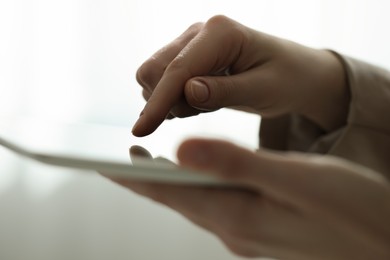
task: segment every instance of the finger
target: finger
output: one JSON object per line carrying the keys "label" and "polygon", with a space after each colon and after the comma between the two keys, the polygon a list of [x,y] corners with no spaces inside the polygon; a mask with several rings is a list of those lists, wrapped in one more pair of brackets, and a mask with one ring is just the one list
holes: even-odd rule
{"label": "finger", "polygon": [[[137,136],[143,136],[151,133],[162,123],[171,109],[183,98],[185,83],[194,76],[207,75],[227,67],[235,61],[239,55],[243,39],[237,35],[233,37],[234,33],[232,32],[237,26],[236,22],[232,27],[233,21],[227,19],[217,18],[209,20],[203,28],[169,64],[153,92],[143,111],[142,115],[133,127],[133,134]],[[229,41],[228,47],[221,49],[221,42]]]}
{"label": "finger", "polygon": [[144,89],[142,91],[143,98],[144,96],[145,101],[148,101],[151,95],[151,92],[149,90],[145,89]]}
{"label": "finger", "polygon": [[258,160],[257,155],[250,151],[228,142],[217,140],[191,139],[182,143],[178,149],[177,156],[181,165],[192,168],[215,175],[220,178],[248,187],[256,188],[257,189],[262,188],[262,184],[257,183],[260,174],[255,173],[257,166],[267,160]]}
{"label": "finger", "polygon": [[[295,202],[304,199],[310,189],[313,185],[312,181],[316,181],[310,176],[315,170],[315,165],[312,164],[309,157],[277,154],[261,151],[255,153],[226,141],[198,139],[186,140],[179,148],[177,155],[181,165],[185,167],[189,167],[205,173],[215,175],[216,177],[235,184],[246,187],[250,187],[256,190],[260,190],[268,195],[281,201]],[[306,179],[305,175],[310,175]]]}
{"label": "finger", "polygon": [[158,163],[162,163],[166,165],[173,166],[177,166],[177,164],[173,162],[173,161],[161,156],[157,156],[159,157],[154,158],[154,161]]}
{"label": "finger", "polygon": [[146,159],[153,159],[153,158],[149,151],[143,147],[138,145],[134,145],[129,148],[129,154],[130,158],[132,161],[140,157]]}
{"label": "finger", "polygon": [[[213,110],[225,107],[248,107],[255,108],[257,113],[267,114],[268,111],[276,102],[277,95],[272,94],[278,92],[277,85],[270,86],[266,71],[250,70],[236,75],[226,76],[206,76],[193,78],[186,83],[184,91],[187,102],[193,107],[204,110]],[[274,109],[273,109],[274,113],[281,113]]]}
{"label": "finger", "polygon": [[201,113],[201,111],[200,110],[190,106],[188,104],[184,98],[183,96],[177,103],[174,107],[173,106],[169,112],[169,113],[175,117],[180,118],[184,118],[197,115]]}
{"label": "finger", "polygon": [[[390,196],[389,182],[380,175],[359,165],[354,164],[344,160],[328,156],[305,155],[301,154],[275,154],[262,151],[254,153],[227,142],[212,140],[192,139],[183,143],[178,150],[178,158],[182,165],[213,175],[227,181],[256,188],[269,197],[290,205],[320,219],[325,219],[334,225],[355,234],[359,233],[371,238],[374,226],[369,227],[363,223],[380,223],[384,217],[390,218],[390,212],[387,201]],[[375,227],[379,233],[383,227]],[[382,213],[377,214],[380,208]]]}
{"label": "finger", "polygon": [[199,32],[203,25],[203,23],[196,23],[189,27],[185,32],[172,42],[158,51],[154,54],[146,61],[139,68],[136,73],[136,78],[139,84],[143,87],[150,92],[153,92],[154,88],[160,80],[165,70],[170,63],[197,33]]}
{"label": "finger", "polygon": [[[199,114],[199,111],[188,106],[187,102],[186,104],[180,104],[173,108],[172,111],[170,111],[165,119],[172,119],[176,117],[186,117],[190,115],[195,115]],[[142,91],[142,95],[147,102],[152,94],[149,92],[149,90],[143,89]]]}

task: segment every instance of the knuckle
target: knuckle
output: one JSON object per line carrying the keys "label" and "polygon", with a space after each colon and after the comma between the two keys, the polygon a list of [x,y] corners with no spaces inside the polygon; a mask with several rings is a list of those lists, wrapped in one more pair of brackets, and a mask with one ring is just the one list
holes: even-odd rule
{"label": "knuckle", "polygon": [[204,25],[204,23],[199,22],[194,24],[193,24],[186,29],[174,42],[178,42],[179,43],[179,47],[182,48],[190,42],[190,40],[194,38],[202,29]]}
{"label": "knuckle", "polygon": [[146,85],[145,84],[144,80],[145,76],[145,73],[143,67],[142,65],[140,68],[139,67],[136,73],[136,79],[138,83],[142,86]]}
{"label": "knuckle", "polygon": [[216,15],[212,17],[206,22],[206,26],[208,27],[213,26],[217,26],[226,25],[227,23],[231,23],[231,20],[227,17],[223,15]]}
{"label": "knuckle", "polygon": [[204,27],[208,29],[214,29],[219,31],[217,32],[221,32],[231,37],[233,34],[236,39],[237,37],[238,36],[243,35],[243,29],[242,31],[243,26],[231,19],[223,15],[217,15],[212,17],[205,23]]}
{"label": "knuckle", "polygon": [[142,92],[143,98],[146,100],[144,101],[148,101],[151,95],[151,93],[145,89],[144,88]]}
{"label": "knuckle", "polygon": [[233,46],[238,46],[248,42],[251,38],[251,30],[237,22],[223,15],[216,15],[209,19],[204,25],[205,29],[209,30],[221,37],[221,42],[228,45],[229,41]]}
{"label": "knuckle", "polygon": [[149,87],[150,83],[150,79],[147,66],[145,65],[143,65],[137,70],[136,75],[136,79],[139,84],[144,87]]}
{"label": "knuckle", "polygon": [[195,23],[188,27],[188,30],[187,28],[186,32],[188,35],[188,36],[192,38],[193,37],[198,34],[201,29],[203,28],[204,24],[205,23],[199,22],[197,23]]}
{"label": "knuckle", "polygon": [[190,69],[188,64],[185,60],[186,52],[182,51],[174,58],[168,66],[166,70],[166,73],[171,73],[177,75],[177,79],[179,80],[186,81],[191,78],[193,74]]}
{"label": "knuckle", "polygon": [[153,89],[159,80],[161,76],[165,70],[165,66],[157,59],[152,57],[147,61],[143,64],[141,66],[137,71],[136,74],[136,79],[141,86],[146,87],[146,88]]}
{"label": "knuckle", "polygon": [[171,71],[180,71],[184,69],[185,69],[183,59],[185,55],[182,50],[173,60],[172,60],[167,69],[169,69]]}

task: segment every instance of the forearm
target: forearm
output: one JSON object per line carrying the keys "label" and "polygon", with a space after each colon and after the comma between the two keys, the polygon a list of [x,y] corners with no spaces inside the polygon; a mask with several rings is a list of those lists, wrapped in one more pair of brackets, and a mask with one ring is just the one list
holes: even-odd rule
{"label": "forearm", "polygon": [[345,126],[331,132],[327,132],[321,129],[318,123],[304,115],[290,114],[276,118],[262,118],[260,136],[261,146],[266,148],[280,150],[289,150],[331,154],[364,165],[381,173],[390,179],[390,162],[387,155],[390,150],[390,122],[388,118],[390,111],[390,72],[383,69],[343,55],[338,54],[345,70],[350,92],[350,100],[346,109]]}

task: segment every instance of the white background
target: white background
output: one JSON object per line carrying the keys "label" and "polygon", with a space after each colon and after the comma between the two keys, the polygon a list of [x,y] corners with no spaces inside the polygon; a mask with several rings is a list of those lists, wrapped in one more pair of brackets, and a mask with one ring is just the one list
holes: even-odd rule
{"label": "white background", "polygon": [[[85,122],[124,126],[131,128],[144,104],[139,87],[134,78],[137,67],[154,52],[183,32],[192,23],[206,20],[216,14],[224,14],[250,27],[314,47],[332,49],[390,69],[389,1],[374,0],[240,1],[211,1],[93,0],[0,0],[0,115],[31,115],[65,121]],[[76,171],[45,166],[26,161],[0,148],[0,259],[172,259],[241,259],[230,254],[214,236],[192,225],[174,212],[133,194],[98,176],[82,174]],[[223,110],[208,115],[165,123],[157,132],[167,140],[206,134],[228,139],[251,148],[256,148],[259,117]]]}

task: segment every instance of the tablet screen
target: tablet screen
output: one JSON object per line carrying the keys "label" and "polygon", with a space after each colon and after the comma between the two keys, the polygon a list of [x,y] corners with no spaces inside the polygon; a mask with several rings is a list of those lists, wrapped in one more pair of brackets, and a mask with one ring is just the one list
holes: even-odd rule
{"label": "tablet screen", "polygon": [[214,184],[220,182],[207,176],[181,168],[176,165],[174,156],[178,143],[173,142],[168,146],[166,140],[160,143],[161,137],[156,135],[145,138],[137,138],[132,135],[130,127],[123,127],[93,124],[75,123],[71,124],[33,118],[18,118],[16,119],[1,119],[0,124],[0,144],[12,150],[17,153],[42,162],[55,165],[98,171],[118,176],[148,180],[190,183],[207,183]]}

